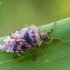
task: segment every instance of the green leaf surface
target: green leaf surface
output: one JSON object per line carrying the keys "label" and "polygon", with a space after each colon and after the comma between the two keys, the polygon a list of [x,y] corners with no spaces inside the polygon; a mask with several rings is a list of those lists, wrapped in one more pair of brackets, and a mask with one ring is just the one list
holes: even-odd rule
{"label": "green leaf surface", "polygon": [[[29,50],[26,52],[21,53],[22,56],[15,59],[13,59],[14,55],[14,53],[8,53],[0,50],[0,70],[70,70],[70,18],[68,18],[58,21],[57,22],[53,30],[48,36],[51,37],[59,38],[65,40],[67,42],[68,42],[69,45],[67,45],[59,41],[53,41],[49,44],[45,44],[43,41],[43,43],[40,47],[39,49],[37,48],[36,48]],[[45,32],[52,27],[53,23],[51,23],[46,25],[40,26],[40,28],[41,30]],[[34,52],[36,54],[36,58],[37,59],[33,60],[33,56]],[[6,37],[2,37],[1,39],[0,37],[0,43],[4,38]],[[28,57],[24,57],[27,55],[28,53]],[[38,50],[41,49],[43,51]]]}

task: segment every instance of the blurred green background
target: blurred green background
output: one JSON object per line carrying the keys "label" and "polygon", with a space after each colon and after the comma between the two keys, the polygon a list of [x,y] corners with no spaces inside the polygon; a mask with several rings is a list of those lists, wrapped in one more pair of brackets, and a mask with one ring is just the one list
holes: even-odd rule
{"label": "blurred green background", "polygon": [[56,20],[64,19],[65,18],[70,17],[70,0],[0,0],[0,37],[5,36],[9,34],[15,30],[19,29],[24,27],[25,24],[31,25],[29,24],[34,24],[38,26],[40,26],[48,23],[53,22]]}

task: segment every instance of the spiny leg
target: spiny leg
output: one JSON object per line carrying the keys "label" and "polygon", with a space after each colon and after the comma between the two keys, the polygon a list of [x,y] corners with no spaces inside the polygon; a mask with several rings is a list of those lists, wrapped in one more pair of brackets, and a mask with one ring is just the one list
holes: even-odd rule
{"label": "spiny leg", "polygon": [[36,59],[36,55],[39,51],[39,53],[43,51],[42,50],[40,47],[36,47],[38,52],[35,53],[35,50],[34,52],[32,56],[33,56],[33,60],[35,61]]}
{"label": "spiny leg", "polygon": [[[41,53],[42,51],[42,50],[39,46],[37,47],[36,47],[38,51],[37,54],[38,52]],[[34,53],[33,56],[33,60],[36,60],[36,53]]]}
{"label": "spiny leg", "polygon": [[14,59],[20,57],[18,56],[22,56],[20,54],[21,51],[18,52],[20,53],[17,53],[16,52],[15,50],[14,52],[15,54]]}
{"label": "spiny leg", "polygon": [[36,54],[34,52],[33,56],[33,60],[37,59],[36,58]]}
{"label": "spiny leg", "polygon": [[59,38],[49,37],[47,37],[52,39],[48,42],[44,42],[48,44],[50,43],[54,40],[60,41],[66,44],[67,45],[69,44],[65,41]]}
{"label": "spiny leg", "polygon": [[53,38],[53,40],[57,40],[62,42],[66,44],[67,45],[69,44],[65,41],[59,38]]}
{"label": "spiny leg", "polygon": [[20,54],[16,54],[14,57],[15,60],[18,56],[22,56]]}
{"label": "spiny leg", "polygon": [[53,29],[56,23],[56,20],[53,25],[47,32],[47,34],[51,32]]}
{"label": "spiny leg", "polygon": [[48,42],[44,42],[47,44],[49,44],[53,41],[53,37],[47,37],[52,39]]}
{"label": "spiny leg", "polygon": [[14,58],[15,59],[19,57],[25,57],[27,56],[23,56],[18,53],[18,54],[15,55]]}

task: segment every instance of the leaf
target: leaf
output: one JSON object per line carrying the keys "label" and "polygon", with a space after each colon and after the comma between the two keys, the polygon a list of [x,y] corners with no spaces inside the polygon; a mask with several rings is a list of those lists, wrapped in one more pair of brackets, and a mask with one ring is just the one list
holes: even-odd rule
{"label": "leaf", "polygon": [[[53,30],[49,35],[49,37],[53,37],[62,39],[66,41],[66,43],[67,41],[69,45],[68,46],[65,44],[59,41],[53,41],[49,44],[47,44],[43,43],[40,47],[40,48],[42,51],[42,52],[38,50],[40,49],[31,49],[30,51],[24,52],[23,51],[22,56],[24,56],[24,57],[20,57],[15,59],[13,59],[14,53],[7,53],[0,50],[0,70],[70,70],[70,18],[67,18],[59,21],[58,20]],[[46,25],[40,26],[40,28],[41,30],[46,32],[49,28],[50,29],[53,24],[54,23],[51,23]],[[33,53],[36,53],[36,59],[35,61],[31,59],[33,58]],[[0,42],[5,38],[5,37],[1,38],[0,37]],[[28,57],[25,57],[26,53],[27,55],[28,53]]]}

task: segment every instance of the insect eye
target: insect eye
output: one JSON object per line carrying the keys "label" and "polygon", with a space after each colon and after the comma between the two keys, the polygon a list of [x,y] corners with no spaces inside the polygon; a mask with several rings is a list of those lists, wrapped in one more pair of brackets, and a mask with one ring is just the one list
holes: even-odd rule
{"label": "insect eye", "polygon": [[44,38],[44,41],[47,37],[46,35]]}
{"label": "insect eye", "polygon": [[44,37],[44,40],[47,39],[48,36],[46,34]]}

